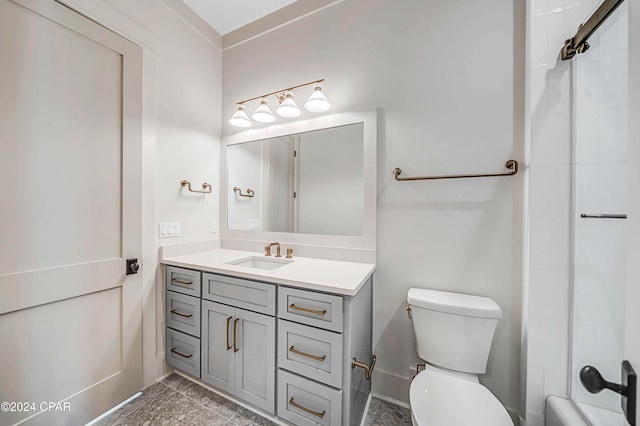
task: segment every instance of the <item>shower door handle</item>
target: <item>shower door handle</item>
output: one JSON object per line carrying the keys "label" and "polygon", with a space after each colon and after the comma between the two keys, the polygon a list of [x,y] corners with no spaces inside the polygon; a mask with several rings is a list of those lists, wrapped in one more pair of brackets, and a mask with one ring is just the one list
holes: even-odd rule
{"label": "shower door handle", "polygon": [[621,394],[621,406],[627,420],[631,426],[636,426],[636,407],[637,385],[637,377],[635,372],[629,361],[622,361],[622,384],[606,381],[595,367],[591,366],[585,366],[580,371],[580,380],[585,389],[591,393],[598,393],[605,388]]}
{"label": "shower door handle", "polygon": [[622,395],[627,394],[627,388],[622,385],[607,381],[603,378],[598,369],[592,366],[585,366],[580,371],[580,379],[582,384],[587,391],[594,394],[598,393],[604,389],[608,389]]}

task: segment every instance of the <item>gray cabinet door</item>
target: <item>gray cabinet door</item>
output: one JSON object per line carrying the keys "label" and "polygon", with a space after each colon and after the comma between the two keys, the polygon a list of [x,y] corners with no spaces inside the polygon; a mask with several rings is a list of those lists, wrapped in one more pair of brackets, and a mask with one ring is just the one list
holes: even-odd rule
{"label": "gray cabinet door", "polygon": [[230,393],[234,392],[234,346],[233,334],[235,315],[235,308],[218,303],[202,300],[201,357],[202,367],[201,378],[204,382]]}
{"label": "gray cabinet door", "polygon": [[239,321],[236,335],[237,339],[236,346],[238,350],[235,355],[235,395],[239,398],[248,402],[272,414],[275,413],[275,376],[276,372],[275,357],[276,345],[275,318],[237,308],[236,317]]}

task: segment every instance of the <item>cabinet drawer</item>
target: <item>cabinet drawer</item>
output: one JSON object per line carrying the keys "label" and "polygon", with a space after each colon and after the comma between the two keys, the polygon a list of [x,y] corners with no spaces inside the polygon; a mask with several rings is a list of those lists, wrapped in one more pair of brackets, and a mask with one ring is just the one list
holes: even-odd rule
{"label": "cabinet drawer", "polygon": [[275,301],[276,285],[224,276],[208,273],[203,273],[203,293],[202,297],[205,299],[238,307],[248,310],[273,316],[275,316],[276,299]]}
{"label": "cabinet drawer", "polygon": [[166,325],[171,328],[190,334],[197,337],[200,337],[200,299],[195,297],[169,291],[166,291]]}
{"label": "cabinet drawer", "polygon": [[277,400],[278,416],[298,426],[332,425],[336,426],[341,424],[342,408],[342,392],[295,375],[279,369],[278,374],[278,396]]}
{"label": "cabinet drawer", "polygon": [[166,266],[166,289],[180,293],[186,294],[191,296],[200,297],[201,281],[201,272],[188,269],[171,266]]}
{"label": "cabinet drawer", "polygon": [[343,326],[343,301],[342,297],[328,294],[308,291],[285,287],[279,288],[278,305],[279,318],[287,319],[292,321],[310,325],[338,332],[342,332]]}
{"label": "cabinet drawer", "polygon": [[332,332],[294,323],[284,320],[278,320],[278,366],[292,372],[300,374],[315,380],[337,388],[342,388],[342,360],[343,338],[342,334]]}
{"label": "cabinet drawer", "polygon": [[167,328],[166,331],[166,359],[167,363],[195,377],[200,378],[200,340],[192,336]]}

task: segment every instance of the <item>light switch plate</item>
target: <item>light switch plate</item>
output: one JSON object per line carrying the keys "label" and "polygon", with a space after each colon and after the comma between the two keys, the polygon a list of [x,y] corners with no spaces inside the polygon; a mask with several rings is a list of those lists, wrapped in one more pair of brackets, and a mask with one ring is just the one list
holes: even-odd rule
{"label": "light switch plate", "polygon": [[165,223],[159,223],[159,238],[165,238],[176,237],[180,236],[181,231],[179,222],[169,222]]}
{"label": "light switch plate", "polygon": [[210,223],[210,232],[212,233],[216,233],[218,232],[217,225],[217,220],[211,220]]}

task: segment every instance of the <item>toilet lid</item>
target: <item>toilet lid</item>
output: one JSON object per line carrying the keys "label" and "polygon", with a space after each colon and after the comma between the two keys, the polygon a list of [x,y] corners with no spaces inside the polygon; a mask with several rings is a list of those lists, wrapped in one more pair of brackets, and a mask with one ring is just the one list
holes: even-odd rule
{"label": "toilet lid", "polygon": [[485,387],[478,383],[466,380],[442,372],[425,370],[416,376],[412,382],[410,389],[410,402],[414,424],[420,426],[455,426],[475,425],[514,426],[506,410],[494,395]]}

